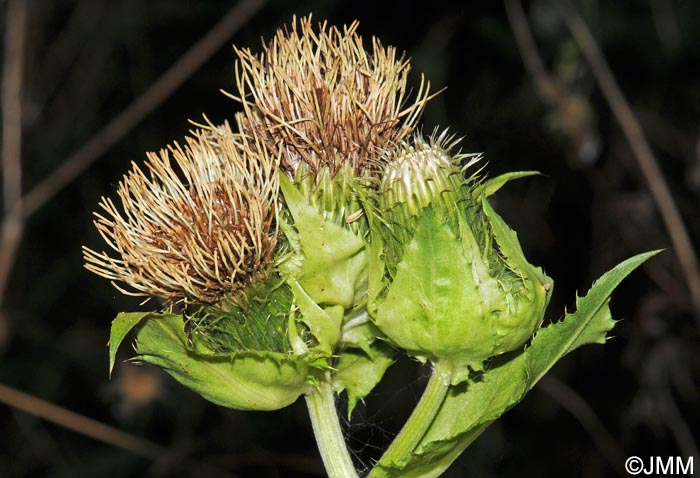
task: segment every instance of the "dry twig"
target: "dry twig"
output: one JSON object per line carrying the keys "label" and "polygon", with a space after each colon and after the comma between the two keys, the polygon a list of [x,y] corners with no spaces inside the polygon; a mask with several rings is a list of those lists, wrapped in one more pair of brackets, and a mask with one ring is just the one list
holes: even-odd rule
{"label": "dry twig", "polygon": [[559,10],[574,39],[588,62],[592,72],[601,89],[631,148],[653,198],[658,208],[670,237],[674,252],[680,264],[699,326],[700,324],[700,270],[698,260],[688,233],[663,174],[638,122],[614,77],[597,43],[583,19],[569,1],[552,2]]}
{"label": "dry twig", "polygon": [[623,473],[621,465],[624,461],[625,455],[620,445],[605,427],[591,406],[574,390],[557,378],[547,375],[537,384],[538,388],[548,395],[575,418],[589,435],[595,445],[611,466],[616,471]]}
{"label": "dry twig", "polygon": [[23,228],[21,183],[22,179],[21,153],[22,139],[22,105],[21,101],[27,9],[26,0],[12,0],[7,7],[5,38],[5,56],[2,85],[2,159],[4,215],[1,231],[0,248],[0,302],[1,304],[14,261],[15,253],[21,240]]}
{"label": "dry twig", "polygon": [[548,72],[540,55],[536,45],[524,11],[520,0],[505,0],[505,7],[507,16],[519,50],[525,66],[533,80],[537,92],[541,99],[552,109],[556,109],[561,98],[562,94],[557,83]]}
{"label": "dry twig", "polygon": [[84,416],[4,385],[0,383],[0,402],[68,429],[116,447],[126,450],[143,457],[154,460],[163,458],[168,450],[148,440],[138,437]]}
{"label": "dry twig", "polygon": [[81,148],[73,154],[51,174],[31,189],[24,199],[24,217],[28,217],[45,204],[113,146],[150,113],[160,105],[197,70],[255,13],[261,8],[266,0],[243,0],[234,7],[203,37],[196,43],[168,70],[159,78],[139,97],[109,123]]}

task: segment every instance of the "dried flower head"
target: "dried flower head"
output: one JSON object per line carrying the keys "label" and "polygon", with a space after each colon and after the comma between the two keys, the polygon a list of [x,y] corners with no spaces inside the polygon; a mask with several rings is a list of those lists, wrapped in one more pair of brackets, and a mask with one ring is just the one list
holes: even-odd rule
{"label": "dried flower head", "polygon": [[237,118],[241,132],[247,134],[253,131],[263,139],[263,143],[269,154],[280,158],[281,167],[292,177],[302,162],[308,164],[313,173],[326,166],[334,176],[342,164],[350,164],[357,173],[373,166],[372,158],[381,158],[387,149],[399,143],[413,132],[425,104],[429,99],[429,84],[422,80],[415,99],[408,103],[407,78],[410,67],[409,60],[397,56],[395,48],[382,46],[376,38],[372,38],[372,52],[368,53],[363,46],[361,37],[356,33],[358,21],[340,30],[321,22],[318,33],[313,30],[310,16],[292,22],[291,31],[280,30],[270,44],[263,46],[263,53],[257,56],[247,49],[237,50],[236,79],[240,98],[233,97],[243,104],[244,110]]}
{"label": "dried flower head", "polygon": [[172,303],[184,300],[211,303],[242,286],[270,264],[276,240],[272,228],[274,224],[278,186],[277,166],[275,161],[253,154],[254,147],[250,140],[232,133],[227,123],[220,127],[210,126],[195,132],[183,147],[176,143],[158,154],[150,153],[146,162],[147,174],[135,164],[119,185],[118,192],[123,208],[121,212],[110,198],[102,198],[100,205],[106,214],[95,213],[97,229],[112,249],[120,255],[116,258],[84,248],[85,268],[106,278],[126,284],[133,290],[128,291],[112,283],[125,294],[161,297]]}

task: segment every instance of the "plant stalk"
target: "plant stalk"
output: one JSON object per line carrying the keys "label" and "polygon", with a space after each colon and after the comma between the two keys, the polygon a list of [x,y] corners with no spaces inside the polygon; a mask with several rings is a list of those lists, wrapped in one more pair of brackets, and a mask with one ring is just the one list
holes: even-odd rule
{"label": "plant stalk", "polygon": [[[388,465],[399,462],[407,457],[418,445],[431,425],[444,400],[450,384],[451,372],[437,361],[433,366],[433,371],[421,398],[408,419],[399,433],[377,463]],[[369,477],[374,476],[374,472],[370,472]]]}
{"label": "plant stalk", "polygon": [[329,380],[323,380],[317,388],[305,396],[307,406],[318,448],[329,478],[359,478],[354,466],[342,433],[335,404],[335,398]]}

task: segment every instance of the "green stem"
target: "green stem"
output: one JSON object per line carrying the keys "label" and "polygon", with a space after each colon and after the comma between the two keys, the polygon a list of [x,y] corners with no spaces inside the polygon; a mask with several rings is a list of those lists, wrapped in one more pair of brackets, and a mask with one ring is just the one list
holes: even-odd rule
{"label": "green stem", "polygon": [[355,469],[342,433],[335,404],[335,397],[329,381],[324,380],[313,392],[305,396],[306,402],[318,448],[329,478],[359,478]]}
{"label": "green stem", "polygon": [[[437,361],[433,366],[432,374],[421,398],[401,430],[394,440],[379,460],[379,465],[389,465],[399,462],[413,452],[431,425],[444,400],[450,384],[451,371]],[[369,474],[370,478],[374,476],[374,471]]]}

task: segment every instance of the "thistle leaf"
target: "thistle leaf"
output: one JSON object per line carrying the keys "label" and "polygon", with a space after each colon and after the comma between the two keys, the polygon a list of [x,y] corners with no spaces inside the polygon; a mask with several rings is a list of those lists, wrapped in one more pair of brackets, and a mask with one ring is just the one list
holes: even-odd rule
{"label": "thistle leaf", "polygon": [[627,276],[648,259],[658,254],[661,250],[656,250],[634,256],[624,261],[602,276],[594,283],[586,296],[576,299],[576,311],[572,314],[566,314],[563,320],[540,330],[533,341],[532,347],[526,351],[527,363],[530,388],[563,356],[581,346],[589,343],[604,344],[607,339],[607,332],[611,330],[615,323],[611,316],[609,305],[610,297],[613,291],[622,281]]}

